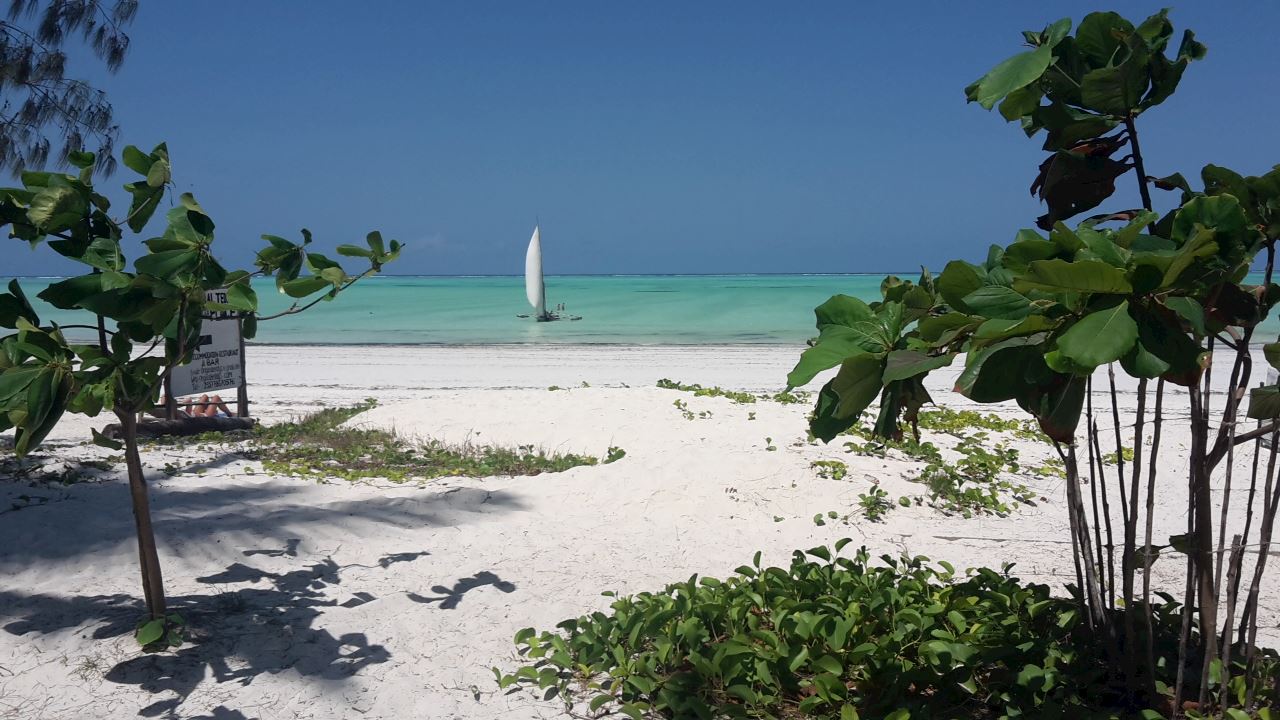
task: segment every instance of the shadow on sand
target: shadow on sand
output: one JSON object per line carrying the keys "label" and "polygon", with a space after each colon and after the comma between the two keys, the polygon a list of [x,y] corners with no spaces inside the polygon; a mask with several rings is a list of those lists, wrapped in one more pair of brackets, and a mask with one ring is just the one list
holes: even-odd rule
{"label": "shadow on sand", "polygon": [[[391,652],[359,631],[336,635],[316,625],[322,613],[355,608],[378,599],[372,593],[342,588],[343,571],[357,566],[373,573],[418,560],[430,553],[416,549],[384,555],[372,565],[338,565],[331,557],[299,559],[301,540],[313,526],[342,527],[348,532],[385,527],[457,526],[496,513],[522,509],[523,503],[510,493],[463,487],[388,496],[343,497],[324,503],[308,492],[312,485],[277,482],[209,486],[196,477],[157,478],[151,496],[163,563],[166,554],[181,554],[182,545],[199,548],[239,535],[270,546],[239,551],[244,559],[196,580],[211,587],[211,592],[169,597],[169,608],[185,617],[187,643],[171,651],[135,655],[104,673],[109,682],[135,686],[158,698],[139,713],[145,717],[179,718],[182,704],[202,682],[249,684],[258,676],[289,671],[308,678],[341,683],[368,666],[388,662]],[[34,565],[55,565],[62,559],[94,557],[119,565],[119,574],[136,573],[136,542],[127,489],[122,481],[71,488],[75,512],[63,517],[53,504],[6,516],[0,527],[0,576]],[[145,612],[140,597],[131,594],[61,595],[22,592],[15,583],[0,591],[0,630],[16,637],[75,629],[95,640],[130,635]],[[450,588],[437,587],[439,607],[454,608],[467,590],[489,583],[507,593],[515,589],[489,573],[480,573]],[[199,717],[216,720],[250,720],[244,713],[224,704]],[[182,540],[176,549],[166,546],[167,537]],[[73,524],[74,540],[67,539]]]}
{"label": "shadow on sand", "polygon": [[[356,592],[344,601],[340,587],[344,568],[327,558],[281,574],[239,563],[196,581],[211,585],[251,585],[213,594],[170,597],[169,607],[185,618],[187,643],[173,651],[139,655],[113,666],[104,676],[110,682],[137,686],[148,693],[168,695],[140,711],[143,717],[173,716],[189,694],[209,675],[215,683],[250,684],[258,675],[289,670],[302,676],[340,682],[372,664],[387,662],[391,654],[384,646],[370,643],[362,632],[336,636],[313,625],[325,608],[355,607],[377,599],[368,592]],[[92,635],[97,640],[131,633],[144,608],[136,598],[120,595],[77,597],[61,597],[0,592],[0,606],[8,617],[20,616],[0,627],[10,634],[45,633],[90,623],[98,624]],[[398,562],[410,562],[430,553],[422,551],[383,556],[376,565],[384,569]],[[245,718],[241,712],[222,706],[203,717],[229,720]],[[246,555],[270,553],[266,551],[246,551]]]}
{"label": "shadow on sand", "polygon": [[455,609],[460,603],[466,593],[479,587],[490,585],[505,593],[511,593],[517,588],[514,584],[502,580],[492,572],[482,571],[473,576],[461,579],[450,588],[440,585],[433,586],[430,591],[441,594],[436,597],[427,597],[411,592],[407,593],[408,598],[415,602],[427,604],[438,603],[438,608],[448,610]]}
{"label": "shadow on sand", "polygon": [[[525,503],[511,492],[471,487],[456,487],[389,496],[371,496],[320,501],[310,492],[314,484],[283,482],[206,485],[198,475],[173,478],[153,477],[150,492],[154,526],[162,557],[175,551],[168,546],[170,538],[197,546],[238,534],[254,538],[251,542],[287,543],[290,538],[306,537],[306,527],[344,525],[349,527],[388,525],[410,528],[458,526],[491,514],[524,509]],[[64,522],[43,513],[23,512],[7,516],[0,526],[0,574],[18,571],[33,563],[103,553],[136,552],[136,537],[127,485],[123,480],[63,489],[76,507],[92,509]],[[271,557],[296,555],[296,546],[260,551]],[[76,524],[75,542],[67,542],[67,521]]]}

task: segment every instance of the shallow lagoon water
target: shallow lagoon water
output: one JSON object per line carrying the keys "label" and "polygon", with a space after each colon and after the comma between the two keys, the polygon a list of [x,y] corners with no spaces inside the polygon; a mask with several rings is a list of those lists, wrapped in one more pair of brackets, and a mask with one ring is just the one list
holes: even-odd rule
{"label": "shallow lagoon water", "polygon": [[[516,315],[529,312],[521,276],[420,277],[414,276],[379,276],[362,281],[333,302],[323,302],[306,312],[261,324],[256,342],[279,344],[618,344],[663,345],[800,344],[815,334],[813,309],[834,294],[844,293],[870,301],[877,299],[884,274],[840,275],[547,276],[547,305],[565,304],[569,314],[582,316],[582,320],[540,323]],[[255,282],[263,315],[287,308],[292,300],[276,292],[271,280]],[[84,322],[84,316],[39,305],[42,317],[64,324]],[[26,278],[19,281],[31,298],[53,280]],[[1273,316],[1264,327],[1265,334],[1276,333],[1280,324]]]}

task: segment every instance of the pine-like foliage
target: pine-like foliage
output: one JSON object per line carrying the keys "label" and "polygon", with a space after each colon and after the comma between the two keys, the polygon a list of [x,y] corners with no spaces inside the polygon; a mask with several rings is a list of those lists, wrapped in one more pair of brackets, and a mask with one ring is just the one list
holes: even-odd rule
{"label": "pine-like foliage", "polygon": [[[54,140],[60,141],[54,163],[64,167],[70,152],[94,149],[99,162],[96,170],[109,175],[115,170],[113,145],[119,131],[105,93],[83,81],[67,77],[67,56],[62,47],[70,40],[80,39],[113,73],[122,66],[130,41],[123,28],[136,16],[138,0],[11,0],[7,17],[0,21],[0,167],[18,177],[23,170],[43,168],[49,161]],[[87,143],[96,144],[96,148],[85,148]]]}

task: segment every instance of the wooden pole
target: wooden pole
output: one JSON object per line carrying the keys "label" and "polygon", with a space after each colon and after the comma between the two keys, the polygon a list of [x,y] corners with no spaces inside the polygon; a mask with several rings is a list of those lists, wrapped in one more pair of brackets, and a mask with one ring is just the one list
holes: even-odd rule
{"label": "wooden pole", "polygon": [[247,360],[245,352],[245,343],[243,333],[242,315],[237,315],[237,331],[239,346],[240,374],[239,383],[237,389],[237,416],[243,418],[249,417],[249,404],[247,394],[247,375],[246,370]]}

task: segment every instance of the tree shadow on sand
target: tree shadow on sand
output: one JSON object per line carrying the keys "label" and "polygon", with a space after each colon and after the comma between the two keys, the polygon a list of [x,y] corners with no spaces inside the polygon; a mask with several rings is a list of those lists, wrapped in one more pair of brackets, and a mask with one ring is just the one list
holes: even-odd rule
{"label": "tree shadow on sand", "polygon": [[[311,486],[295,483],[205,485],[196,476],[169,480],[152,488],[153,519],[163,560],[170,538],[195,545],[238,534],[264,541],[285,543],[287,539],[306,535],[306,528],[344,523],[350,532],[374,531],[381,526],[411,528],[456,526],[527,507],[516,492],[469,487],[455,487],[393,496],[337,497],[325,502],[307,493]],[[70,499],[84,507],[100,508],[102,512],[82,513],[76,519],[79,529],[75,542],[66,542],[66,527],[48,517],[14,513],[0,523],[0,574],[16,570],[38,560],[48,562],[100,553],[136,552],[136,535],[126,483],[114,482],[91,486],[72,486]],[[288,547],[265,552],[288,555]]]}
{"label": "tree shadow on sand", "polygon": [[[203,584],[239,587],[215,594],[171,597],[170,607],[186,619],[186,643],[173,651],[139,655],[117,664],[104,675],[109,682],[137,686],[148,693],[167,695],[139,712],[143,717],[175,716],[183,701],[209,676],[216,683],[248,684],[260,675],[291,671],[303,676],[332,681],[344,681],[368,666],[386,662],[392,655],[383,645],[370,643],[363,633],[332,634],[313,625],[327,608],[354,607],[378,599],[369,593],[360,591],[346,597],[340,587],[344,570],[351,567],[376,567],[361,565],[340,566],[327,557],[294,570],[277,573],[238,562],[213,575],[197,578]],[[44,633],[95,622],[94,639],[129,634],[145,609],[136,598],[120,595],[69,598],[1,592],[0,605],[4,615],[18,618],[0,626],[10,634]],[[422,551],[383,556],[375,566],[384,569],[397,562],[411,562],[429,553]],[[203,717],[215,720],[243,720],[244,714],[224,706]],[[246,551],[245,555],[271,554],[275,551]]]}
{"label": "tree shadow on sand", "polygon": [[501,580],[498,576],[489,571],[482,571],[473,576],[461,579],[450,588],[440,585],[433,586],[430,591],[441,594],[436,597],[427,597],[411,592],[407,593],[408,598],[415,602],[428,604],[439,603],[439,608],[447,610],[456,608],[460,603],[467,592],[482,586],[490,585],[506,594],[515,591],[516,587],[513,583]]}

